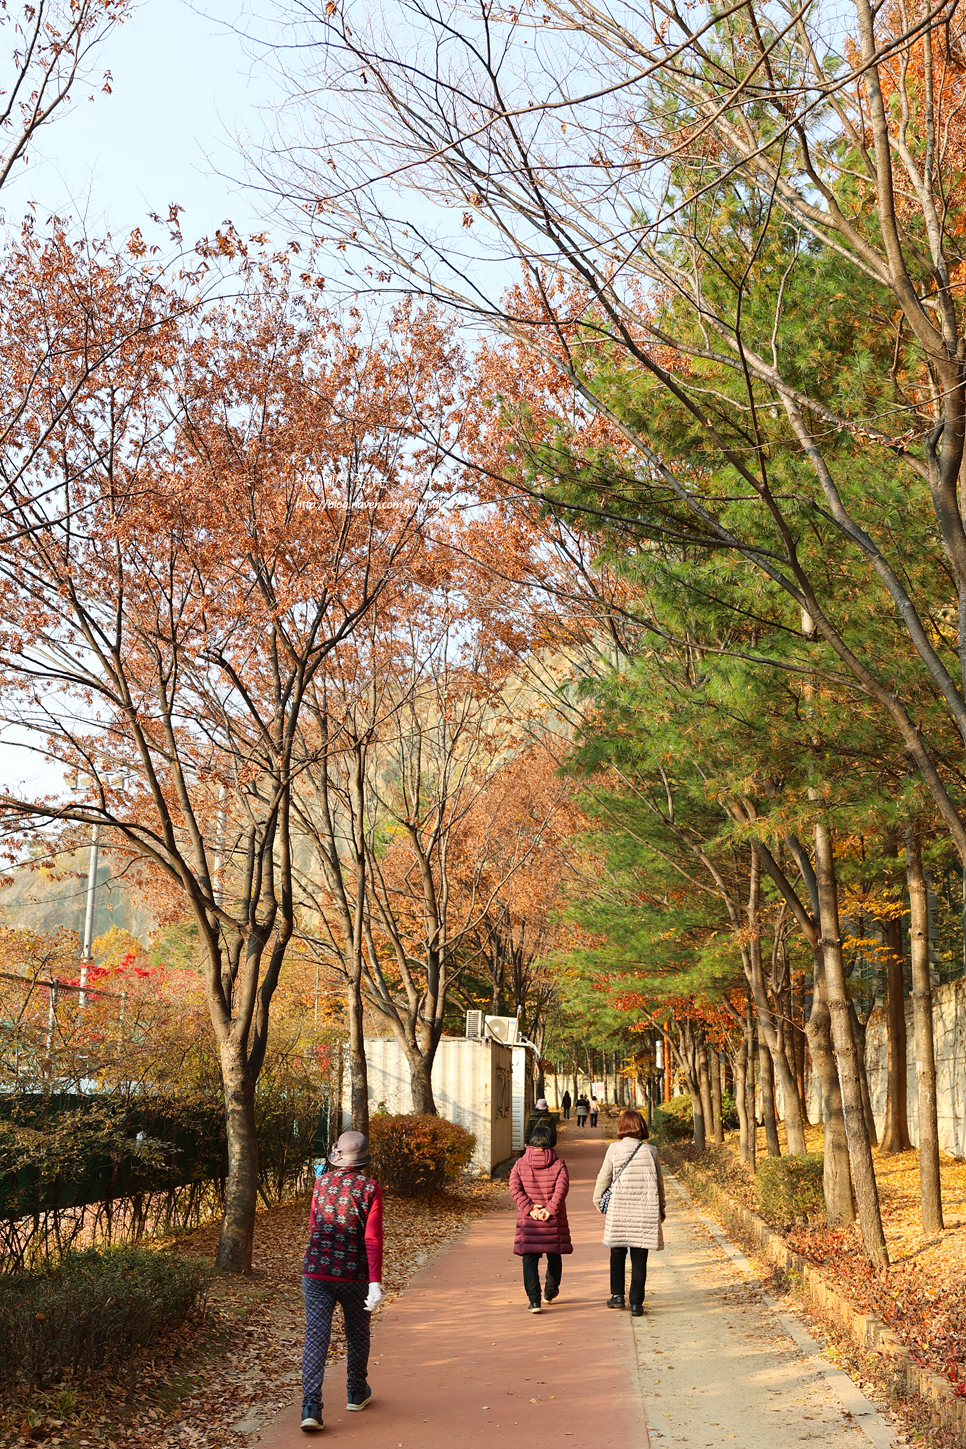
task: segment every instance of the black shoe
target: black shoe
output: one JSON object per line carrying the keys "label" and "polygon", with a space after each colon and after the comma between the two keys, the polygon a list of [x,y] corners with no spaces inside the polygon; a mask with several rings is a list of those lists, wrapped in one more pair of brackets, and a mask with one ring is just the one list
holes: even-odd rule
{"label": "black shoe", "polygon": [[558,1296],[560,1291],[558,1287],[550,1287],[545,1287],[544,1296],[546,1302],[551,1302]]}
{"label": "black shoe", "polygon": [[301,1429],[306,1432],[316,1432],[322,1430],[323,1426],[322,1411],[322,1404],[319,1400],[307,1398],[303,1401]]}
{"label": "black shoe", "polygon": [[348,1393],[347,1411],[361,1411],[371,1402],[372,1396],[372,1391],[367,1382],[363,1390]]}
{"label": "black shoe", "polygon": [[536,1314],[540,1314],[542,1311],[541,1303],[539,1299],[529,1301],[529,1312]]}
{"label": "black shoe", "polygon": [[625,1306],[625,1300],[623,1295],[612,1295],[607,1301],[606,1307],[618,1309],[624,1310]]}
{"label": "black shoe", "polygon": [[643,1304],[630,1304],[630,1315],[633,1317],[643,1317],[644,1313]]}

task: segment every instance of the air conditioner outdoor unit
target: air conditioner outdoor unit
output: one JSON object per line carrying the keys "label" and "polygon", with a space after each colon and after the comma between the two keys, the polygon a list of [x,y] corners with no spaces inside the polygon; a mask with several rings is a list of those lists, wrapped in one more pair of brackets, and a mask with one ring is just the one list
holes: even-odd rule
{"label": "air conditioner outdoor unit", "polygon": [[466,1022],[465,1035],[467,1039],[478,1040],[482,1038],[484,1030],[484,1012],[477,1010],[471,1010],[466,1012]]}
{"label": "air conditioner outdoor unit", "polygon": [[519,1023],[517,1017],[486,1016],[485,1023],[488,1034],[494,1039],[506,1045],[513,1045],[518,1041]]}

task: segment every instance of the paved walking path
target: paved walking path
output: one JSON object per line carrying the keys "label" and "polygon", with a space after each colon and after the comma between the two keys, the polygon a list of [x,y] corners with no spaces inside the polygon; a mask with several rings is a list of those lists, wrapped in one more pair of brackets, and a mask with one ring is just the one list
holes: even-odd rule
{"label": "paved walking path", "polygon": [[[793,1342],[774,1313],[709,1234],[685,1196],[669,1185],[665,1252],[650,1257],[645,1318],[638,1320],[603,1307],[609,1292],[607,1251],[601,1244],[602,1220],[591,1203],[591,1191],[605,1146],[601,1129],[578,1132],[572,1123],[559,1144],[572,1178],[568,1208],[576,1252],[565,1259],[561,1296],[539,1316],[528,1313],[520,1261],[512,1253],[514,1210],[512,1200],[470,1226],[464,1235],[416,1277],[403,1297],[375,1315],[370,1377],[374,1398],[363,1414],[346,1413],[344,1365],[329,1365],[323,1390],[325,1429],[319,1443],[338,1442],[377,1449],[516,1449],[562,1449],[567,1436],[583,1449],[705,1449],[787,1449],[806,1441],[814,1449],[869,1449],[870,1439],[885,1449],[884,1426],[865,1434],[843,1411],[843,1402],[813,1358]],[[297,1402],[258,1439],[268,1449],[291,1449],[312,1441],[299,1431]]]}

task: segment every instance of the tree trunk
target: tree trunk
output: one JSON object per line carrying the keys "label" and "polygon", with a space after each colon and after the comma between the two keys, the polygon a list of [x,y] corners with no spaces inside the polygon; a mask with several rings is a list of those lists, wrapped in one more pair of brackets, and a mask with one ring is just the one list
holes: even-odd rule
{"label": "tree trunk", "polygon": [[721,1068],[720,1055],[715,1051],[711,1056],[710,1063],[713,1129],[715,1145],[720,1145],[724,1144],[724,1133],[722,1113]]}
{"label": "tree trunk", "polygon": [[698,1042],[690,1022],[686,1020],[679,1028],[675,1048],[691,1099],[693,1119],[693,1139],[696,1151],[700,1153],[706,1149],[706,1127],[703,1102],[701,1096],[700,1073],[698,1055]]}
{"label": "tree trunk", "polygon": [[224,1212],[216,1258],[216,1267],[225,1272],[247,1274],[251,1272],[253,1237],[258,1187],[258,1148],[254,1106],[255,1084],[248,1062],[247,1049],[230,1035],[221,1045],[220,1056],[226,1114],[228,1165]]}
{"label": "tree trunk", "polygon": [[832,1034],[839,1071],[848,1145],[859,1220],[865,1251],[874,1268],[886,1268],[889,1260],[882,1225],[879,1201],[863,1106],[856,1046],[849,1017],[847,989],[842,955],[837,892],[831,834],[824,821],[815,825],[815,866],[820,902],[822,947]]}
{"label": "tree trunk", "polygon": [[813,1003],[806,1029],[806,1033],[812,1065],[822,1088],[822,1116],[824,1127],[823,1193],[829,1227],[844,1227],[855,1220],[848,1147],[840,1085],[831,1040],[831,1019],[824,986],[824,964],[817,959],[814,976]]}
{"label": "tree trunk", "polygon": [[769,1155],[780,1156],[774,1101],[774,1074],[777,1069],[782,1087],[787,1148],[790,1153],[803,1154],[806,1149],[802,1117],[793,1073],[787,1061],[766,989],[762,961],[759,913],[760,899],[761,857],[753,850],[748,904],[749,938],[747,958],[743,962],[757,1010],[764,1121]]}
{"label": "tree trunk", "polygon": [[752,1173],[756,1173],[757,1161],[757,1124],[754,1062],[755,1058],[754,1034],[754,1020],[750,995],[746,994],[745,1035],[744,1049],[745,1063],[745,1098],[748,1129],[748,1138],[746,1162]]}
{"label": "tree trunk", "polygon": [[343,1130],[344,1112],[344,1082],[345,1052],[341,1043],[336,1047],[337,1069],[337,1077],[335,1113],[332,1123],[334,1130],[332,1134],[333,1138],[337,1138]]}
{"label": "tree trunk", "polygon": [[713,1132],[713,1110],[711,1090],[708,1051],[703,1031],[698,1038],[697,1051],[698,1084],[701,1097],[702,1109],[706,1139],[709,1132]]}
{"label": "tree trunk", "polygon": [[701,1100],[699,1083],[692,1074],[688,1072],[688,1087],[692,1102],[693,1120],[693,1141],[697,1153],[701,1153],[705,1150],[706,1140],[703,1106]]}
{"label": "tree trunk", "polygon": [[910,903],[910,926],[918,1116],[919,1154],[922,1228],[925,1233],[938,1233],[944,1226],[940,1175],[932,998],[928,943],[928,916],[926,882],[922,867],[920,842],[916,827],[909,825],[906,831],[906,872]]}
{"label": "tree trunk", "polygon": [[360,980],[348,982],[347,998],[349,1030],[350,1113],[352,1129],[369,1135],[369,1108],[367,1066],[364,1037],[364,1015]]}
{"label": "tree trunk", "polygon": [[769,1049],[769,1056],[772,1066],[777,1072],[782,1087],[783,1119],[785,1124],[787,1152],[794,1155],[804,1154],[806,1150],[804,1127],[804,1117],[795,1073],[784,1050],[780,1035],[776,1033],[774,1054]]}
{"label": "tree trunk", "polygon": [[806,1079],[806,1056],[807,1040],[804,1029],[795,1024],[793,1030],[793,1037],[795,1049],[795,1075],[803,1123],[803,1127],[809,1123],[808,1110],[808,1087]]}
{"label": "tree trunk", "polygon": [[849,1015],[857,1050],[857,1054],[860,1076],[860,1085],[862,1093],[863,1109],[871,1147],[877,1146],[877,1132],[871,1102],[866,1061],[866,1026],[860,1020],[853,1001],[849,999]]}
{"label": "tree trunk", "polygon": [[407,1052],[411,1079],[411,1087],[414,1115],[437,1116],[431,1078],[432,1074],[432,1059],[418,1052]]}
{"label": "tree trunk", "polygon": [[746,1083],[746,1047],[743,1039],[735,1055],[733,1068],[735,1088],[734,1094],[739,1124],[739,1155],[742,1162],[749,1166],[749,1120],[747,1110]]}
{"label": "tree trunk", "polygon": [[772,1157],[781,1157],[781,1151],[777,1126],[774,1087],[774,1060],[767,1044],[759,1030],[758,1046],[763,1117],[768,1155]]}
{"label": "tree trunk", "polygon": [[907,1106],[907,1048],[901,919],[885,922],[884,933],[887,947],[886,962],[886,1006],[888,1061],[886,1113],[880,1150],[884,1154],[892,1154],[910,1150],[911,1144],[908,1129]]}

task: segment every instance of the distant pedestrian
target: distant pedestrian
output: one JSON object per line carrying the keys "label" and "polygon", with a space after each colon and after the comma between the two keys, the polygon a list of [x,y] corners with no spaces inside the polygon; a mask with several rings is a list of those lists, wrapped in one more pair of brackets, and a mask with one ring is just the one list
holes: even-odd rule
{"label": "distant pedestrian", "polygon": [[564,1122],[570,1119],[572,1099],[568,1089],[564,1094],[561,1100],[561,1108]]}
{"label": "distant pedestrian", "polygon": [[550,1112],[545,1098],[540,1098],[536,1102],[527,1120],[524,1136],[525,1145],[530,1144],[532,1132],[538,1124],[548,1124],[551,1134],[550,1145],[555,1147],[557,1138],[556,1131],[556,1123]]}
{"label": "distant pedestrian", "polygon": [[657,1151],[646,1141],[648,1134],[647,1124],[639,1112],[625,1109],[618,1121],[618,1140],[608,1147],[593,1193],[594,1204],[599,1207],[605,1190],[610,1189],[605,1221],[603,1241],[610,1249],[610,1296],[606,1306],[619,1309],[625,1308],[625,1264],[628,1251],[631,1259],[630,1306],[631,1316],[642,1317],[649,1249],[660,1250],[664,1247],[662,1225],[666,1217],[664,1183]]}
{"label": "distant pedestrian", "polygon": [[308,1244],[304,1261],[302,1287],[306,1318],[306,1333],[302,1364],[303,1406],[301,1428],[308,1433],[323,1429],[321,1392],[335,1306],[341,1304],[347,1344],[347,1411],[362,1411],[373,1397],[367,1379],[370,1344],[370,1312],[382,1298],[383,1210],[381,1187],[363,1170],[372,1162],[367,1138],[358,1131],[343,1132],[329,1154],[330,1169],[317,1177],[312,1200]]}
{"label": "distant pedestrian", "polygon": [[598,1116],[600,1108],[600,1103],[592,1094],[589,1105],[590,1125],[594,1129],[598,1123]]}
{"label": "distant pedestrian", "polygon": [[524,1285],[531,1313],[541,1313],[541,1289],[539,1273],[539,1258],[546,1253],[547,1259],[544,1299],[548,1304],[558,1296],[562,1272],[562,1255],[573,1253],[565,1204],[569,1186],[569,1177],[566,1165],[553,1149],[550,1137],[550,1124],[540,1123],[535,1127],[531,1141],[511,1171],[509,1182],[510,1191],[517,1205],[517,1218],[513,1253],[522,1257]]}
{"label": "distant pedestrian", "polygon": [[589,1101],[585,1094],[581,1093],[577,1098],[574,1106],[578,1128],[584,1126],[585,1127],[590,1108]]}

